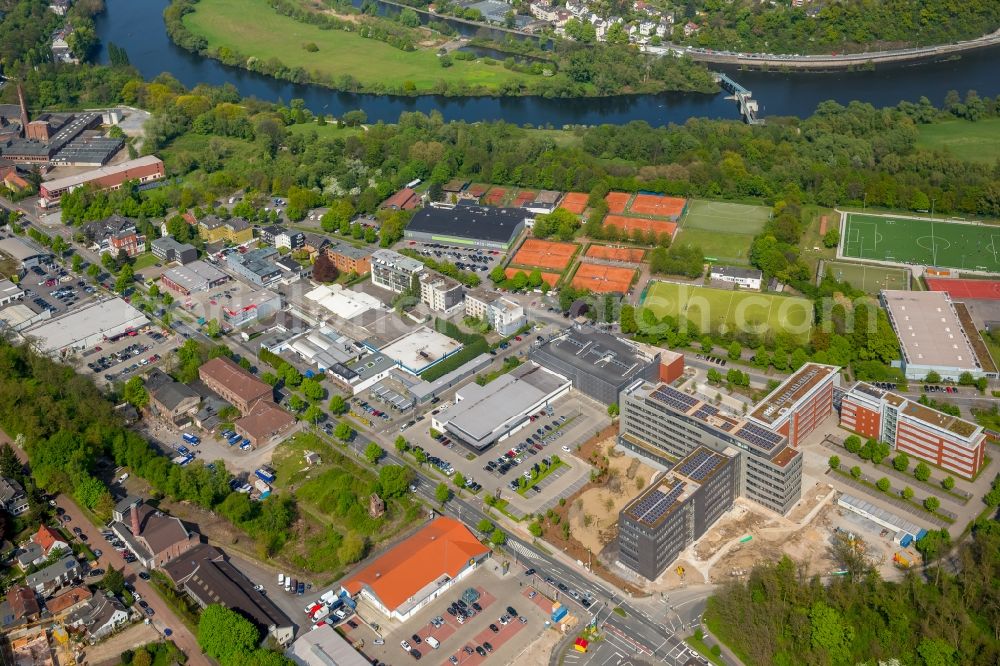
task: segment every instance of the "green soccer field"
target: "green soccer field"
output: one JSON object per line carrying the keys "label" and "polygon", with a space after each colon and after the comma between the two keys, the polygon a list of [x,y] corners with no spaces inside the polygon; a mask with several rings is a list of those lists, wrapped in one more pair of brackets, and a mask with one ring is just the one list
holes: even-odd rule
{"label": "green soccer field", "polygon": [[869,294],[878,294],[882,289],[897,290],[909,290],[908,269],[830,261],[824,263],[824,271],[830,273],[837,281],[846,281],[854,287],[864,291]]}
{"label": "green soccer field", "polygon": [[680,222],[681,228],[693,228],[711,231],[755,235],[762,230],[772,214],[769,207],[695,199],[691,199],[688,205],[687,212]]}
{"label": "green soccer field", "polygon": [[785,332],[804,342],[808,339],[813,324],[813,303],[807,299],[749,292],[718,289],[664,282],[650,282],[643,297],[642,306],[649,309],[658,317],[668,316],[675,317],[683,316],[702,330],[722,333],[734,331],[751,331],[761,334]]}
{"label": "green soccer field", "polygon": [[849,213],[842,240],[844,257],[952,268],[991,271],[1000,271],[1000,227],[943,222],[926,219],[896,218],[889,216]]}
{"label": "green soccer field", "polygon": [[726,233],[691,227],[682,227],[678,231],[674,240],[674,244],[690,245],[700,247],[707,261],[747,265],[749,264],[749,252],[754,237],[752,234]]}

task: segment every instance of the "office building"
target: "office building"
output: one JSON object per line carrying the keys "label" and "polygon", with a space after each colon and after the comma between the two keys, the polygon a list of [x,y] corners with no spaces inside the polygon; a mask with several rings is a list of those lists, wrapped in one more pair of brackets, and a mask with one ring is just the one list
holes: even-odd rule
{"label": "office building", "polygon": [[858,382],[843,395],[841,403],[840,425],[865,437],[888,443],[892,449],[932,463],[963,477],[971,478],[978,474],[984,463],[987,435],[983,427],[966,420],[948,415],[894,393],[880,389],[864,382]]}
{"label": "office building", "polygon": [[[700,445],[718,452],[724,452],[731,448],[739,452],[739,495],[781,514],[786,514],[801,497],[802,455],[790,441],[789,433],[801,439],[827,415],[820,414],[815,406],[824,404],[828,384],[830,393],[840,379],[835,367],[811,363],[805,365],[762,401],[763,408],[780,405],[764,418],[770,419],[770,426],[751,418],[730,414],[700,399],[665,384],[656,385],[639,380],[626,387],[619,398],[621,410],[619,444],[625,448],[670,468]],[[783,408],[780,418],[771,415]]]}
{"label": "office building", "polygon": [[907,379],[923,379],[932,371],[937,373],[945,380],[957,381],[962,373],[968,372],[974,377],[997,376],[997,369],[969,316],[961,318],[956,306],[965,305],[953,303],[947,292],[922,291],[883,290],[880,294],[880,300],[898,337],[902,354],[902,368]]}
{"label": "office building", "polygon": [[452,278],[426,271],[419,275],[421,301],[427,305],[431,310],[448,315],[454,312],[463,306],[464,298],[464,290],[462,284]]}
{"label": "office building", "polygon": [[402,293],[416,286],[414,282],[418,274],[425,269],[423,264],[416,260],[387,249],[378,249],[371,254],[371,280],[373,284],[396,293]]}
{"label": "office building", "polygon": [[588,325],[577,324],[563,331],[530,352],[529,357],[541,365],[571,379],[575,389],[606,405],[617,402],[621,390],[635,379],[640,378],[651,382],[664,379],[660,371],[661,356],[658,349],[654,356],[647,353],[629,341],[598,330]]}
{"label": "office building", "polygon": [[731,509],[738,494],[738,454],[733,448],[721,453],[700,445],[677,464],[672,470],[652,484],[624,507],[619,513],[618,528],[619,562],[650,580],[655,580],[679,555],[689,545],[698,539],[727,511]]}
{"label": "office building", "polygon": [[789,446],[798,447],[802,440],[814,431],[818,425],[832,413],[834,387],[839,384],[837,367],[810,363],[805,365],[779,385],[750,412],[749,420],[788,438]]}
{"label": "office building", "polygon": [[198,251],[193,245],[178,242],[172,237],[167,236],[153,240],[150,244],[153,255],[165,262],[175,262],[185,265],[189,264],[197,260],[198,256]]}
{"label": "office building", "polygon": [[274,261],[279,255],[278,251],[272,247],[252,249],[244,253],[232,252],[227,256],[227,266],[237,275],[258,286],[268,286],[281,278],[282,270],[275,265]]}
{"label": "office building", "polygon": [[465,298],[465,315],[483,320],[504,337],[512,336],[527,323],[527,318],[523,308],[519,303],[494,292],[479,289],[466,293]]}
{"label": "office building", "polygon": [[270,290],[260,289],[261,290],[240,291],[225,301],[220,301],[220,308],[222,312],[222,319],[229,327],[238,328],[267,318],[281,309],[282,302],[279,294]]}
{"label": "office building", "polygon": [[460,204],[455,206],[437,205],[425,207],[415,213],[403,234],[406,239],[415,241],[502,249],[509,249],[523,230],[527,220],[534,216],[523,208],[496,208],[485,206]]}

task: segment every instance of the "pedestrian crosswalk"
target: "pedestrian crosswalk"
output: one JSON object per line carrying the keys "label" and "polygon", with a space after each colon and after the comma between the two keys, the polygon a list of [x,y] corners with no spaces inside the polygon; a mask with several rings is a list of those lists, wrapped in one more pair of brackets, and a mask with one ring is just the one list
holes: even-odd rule
{"label": "pedestrian crosswalk", "polygon": [[505,545],[522,557],[533,559],[537,557],[537,555],[525,546],[518,542],[511,539],[509,539]]}

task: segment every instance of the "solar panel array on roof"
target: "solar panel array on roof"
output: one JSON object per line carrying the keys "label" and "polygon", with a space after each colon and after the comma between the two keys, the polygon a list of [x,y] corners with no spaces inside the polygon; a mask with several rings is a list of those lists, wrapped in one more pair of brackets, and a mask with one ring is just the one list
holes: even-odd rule
{"label": "solar panel array on roof", "polygon": [[704,419],[710,416],[718,414],[719,410],[715,407],[711,405],[707,404],[703,404],[693,415],[697,418]]}
{"label": "solar panel array on roof", "polygon": [[748,422],[736,433],[744,440],[766,453],[770,453],[782,442],[782,435],[770,431],[753,423]]}
{"label": "solar panel array on roof", "polygon": [[658,489],[652,491],[636,504],[631,511],[632,516],[638,520],[654,505],[663,497],[666,495]]}
{"label": "solar panel array on roof", "polygon": [[652,392],[651,397],[652,397],[685,414],[692,407],[697,404],[698,400],[666,385],[662,385]]}
{"label": "solar panel array on roof", "polygon": [[647,524],[652,525],[670,509],[683,492],[686,486],[684,483],[678,483],[669,493],[665,494],[659,491],[650,494],[658,494],[659,496],[656,502],[651,505],[646,512],[636,518],[638,520]]}
{"label": "solar panel array on roof", "polygon": [[681,467],[677,469],[678,473],[695,481],[702,481],[716,466],[720,460],[719,455],[713,452],[703,450],[699,450],[693,455],[686,459]]}

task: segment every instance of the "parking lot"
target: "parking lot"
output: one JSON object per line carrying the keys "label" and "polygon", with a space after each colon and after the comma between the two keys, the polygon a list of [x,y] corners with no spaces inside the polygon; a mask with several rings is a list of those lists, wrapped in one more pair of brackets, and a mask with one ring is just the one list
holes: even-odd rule
{"label": "parking lot", "polygon": [[487,273],[494,268],[504,255],[503,251],[480,248],[471,248],[435,243],[425,243],[417,241],[408,241],[404,244],[400,244],[397,249],[408,249],[413,250],[430,259],[449,262],[454,264],[461,270],[472,272]]}
{"label": "parking lot", "polygon": [[95,288],[65,269],[53,264],[32,267],[22,280],[20,285],[25,291],[23,303],[37,313],[49,309],[54,317],[62,314],[81,303],[88,302],[94,298]]}
{"label": "parking lot", "polygon": [[[544,409],[520,430],[482,452],[474,452],[445,436],[436,441],[429,434],[431,415],[451,404],[442,402],[404,433],[412,445],[422,447],[429,457],[440,459],[440,463],[429,461],[438,473],[448,477],[459,471],[467,480],[481,485],[485,494],[493,495],[498,489],[519,513],[533,513],[557,502],[559,497],[570,494],[589,477],[589,465],[571,454],[575,449],[608,423],[608,417],[593,403],[576,392],[572,392],[552,405],[551,413]],[[510,484],[527,473],[530,477],[534,465],[546,459],[550,461],[553,455],[558,456],[565,464],[522,495],[513,490]],[[449,468],[455,472],[446,473]]]}
{"label": "parking lot", "polygon": [[135,335],[122,335],[119,339],[106,341],[81,353],[81,371],[93,373],[98,381],[110,382],[124,381],[145,370],[160,363],[171,354],[176,345],[173,335],[156,326],[150,326],[134,331]]}
{"label": "parking lot", "polygon": [[[513,569],[505,576],[493,570],[493,564],[488,562],[475,572],[455,585],[405,623],[387,627],[389,621],[364,605],[359,607],[359,613],[366,621],[355,621],[356,629],[345,623],[341,626],[350,642],[363,641],[362,651],[373,664],[397,664],[413,659],[427,658],[434,664],[447,664],[473,666],[483,663],[509,664],[543,632],[547,618],[544,604],[535,603],[535,598],[543,599],[537,592],[531,600],[527,596],[532,590],[523,574]],[[381,623],[384,636],[379,637],[367,622]],[[479,596],[474,602],[463,594],[471,588]],[[465,608],[456,607],[460,598]]]}

